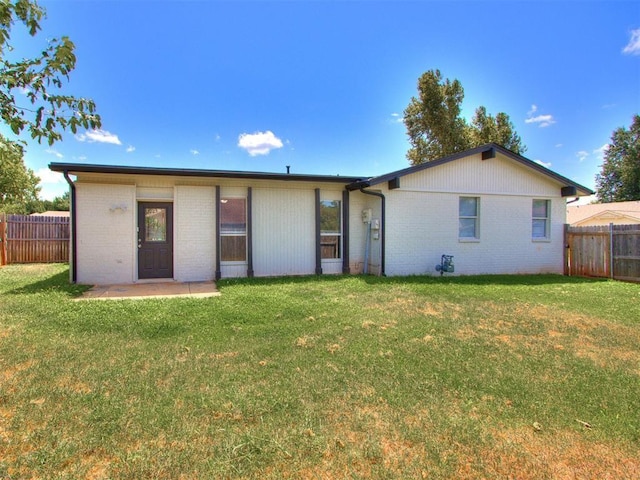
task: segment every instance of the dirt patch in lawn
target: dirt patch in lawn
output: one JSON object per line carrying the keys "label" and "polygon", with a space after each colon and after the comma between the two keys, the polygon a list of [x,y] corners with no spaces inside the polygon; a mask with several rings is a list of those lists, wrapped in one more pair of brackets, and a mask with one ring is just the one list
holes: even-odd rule
{"label": "dirt patch in lawn", "polygon": [[[546,350],[567,351],[580,358],[588,359],[601,368],[621,368],[627,370],[634,365],[640,365],[640,351],[634,346],[640,344],[640,332],[632,327],[593,317],[546,306],[522,304],[510,309],[492,302],[484,302],[476,308],[484,312],[481,320],[472,324],[463,325],[454,332],[457,339],[466,340],[481,338],[509,346],[517,354],[518,349],[530,352],[542,349]],[[640,375],[640,369],[636,369],[632,372]],[[523,331],[523,324],[527,326],[527,331]],[[532,330],[531,325],[540,327]],[[616,339],[624,339],[623,344]]]}
{"label": "dirt patch in lawn", "polygon": [[[631,479],[640,478],[640,458],[621,447],[604,444],[588,439],[588,431],[584,434],[570,431],[552,432],[536,432],[531,428],[526,427],[519,429],[504,430],[493,433],[494,443],[474,456],[482,460],[482,473],[490,477],[503,478],[511,478],[514,472],[518,472],[517,478],[521,480],[551,478],[559,480],[588,479]],[[476,478],[479,472],[474,468],[469,471],[468,463],[459,467],[460,478]]]}

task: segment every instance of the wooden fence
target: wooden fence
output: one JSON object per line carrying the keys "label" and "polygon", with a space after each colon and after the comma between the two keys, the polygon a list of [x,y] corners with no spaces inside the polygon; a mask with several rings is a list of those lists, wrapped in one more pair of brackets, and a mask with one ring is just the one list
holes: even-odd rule
{"label": "wooden fence", "polygon": [[628,281],[640,282],[640,225],[611,225],[607,226],[573,227],[567,225],[565,229],[565,275],[604,277]]}
{"label": "wooden fence", "polygon": [[69,262],[69,250],[70,228],[69,218],[63,217],[12,215],[0,214],[0,265],[19,263],[32,263]]}

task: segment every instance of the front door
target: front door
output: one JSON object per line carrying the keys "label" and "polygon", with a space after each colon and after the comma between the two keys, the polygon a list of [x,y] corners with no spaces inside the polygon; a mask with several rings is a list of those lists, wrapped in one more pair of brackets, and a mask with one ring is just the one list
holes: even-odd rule
{"label": "front door", "polygon": [[138,202],[138,279],[163,278],[173,278],[173,224],[172,203],[144,202]]}

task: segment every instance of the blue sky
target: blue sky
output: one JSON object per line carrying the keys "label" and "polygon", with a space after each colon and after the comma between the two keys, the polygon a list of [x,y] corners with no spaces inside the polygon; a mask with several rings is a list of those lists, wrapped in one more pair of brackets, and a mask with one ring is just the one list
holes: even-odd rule
{"label": "blue sky", "polygon": [[59,1],[41,1],[48,14],[41,33],[32,40],[17,26],[11,40],[18,53],[41,51],[47,39],[67,34],[76,44],[78,64],[66,89],[70,94],[94,98],[104,123],[101,132],[69,133],[52,147],[29,142],[25,163],[43,177],[43,197],[50,198],[67,190],[65,182],[45,170],[50,161],[148,166],[284,172],[287,164],[293,172],[371,176],[406,167],[407,137],[401,114],[416,91],[417,78],[428,69],[440,69],[444,77],[460,80],[465,90],[463,114],[469,119],[477,106],[484,105],[491,114],[506,111],[528,148],[525,155],[590,188],[602,162],[602,150],[616,127],[629,126],[633,115],[640,112],[640,2],[589,2],[383,1],[279,2]]}

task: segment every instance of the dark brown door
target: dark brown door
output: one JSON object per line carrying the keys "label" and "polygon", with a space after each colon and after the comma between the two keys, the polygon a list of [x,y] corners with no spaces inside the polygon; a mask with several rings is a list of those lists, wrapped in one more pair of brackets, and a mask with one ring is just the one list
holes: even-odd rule
{"label": "dark brown door", "polygon": [[173,216],[171,203],[145,202],[138,202],[138,279],[163,278],[173,278]]}

